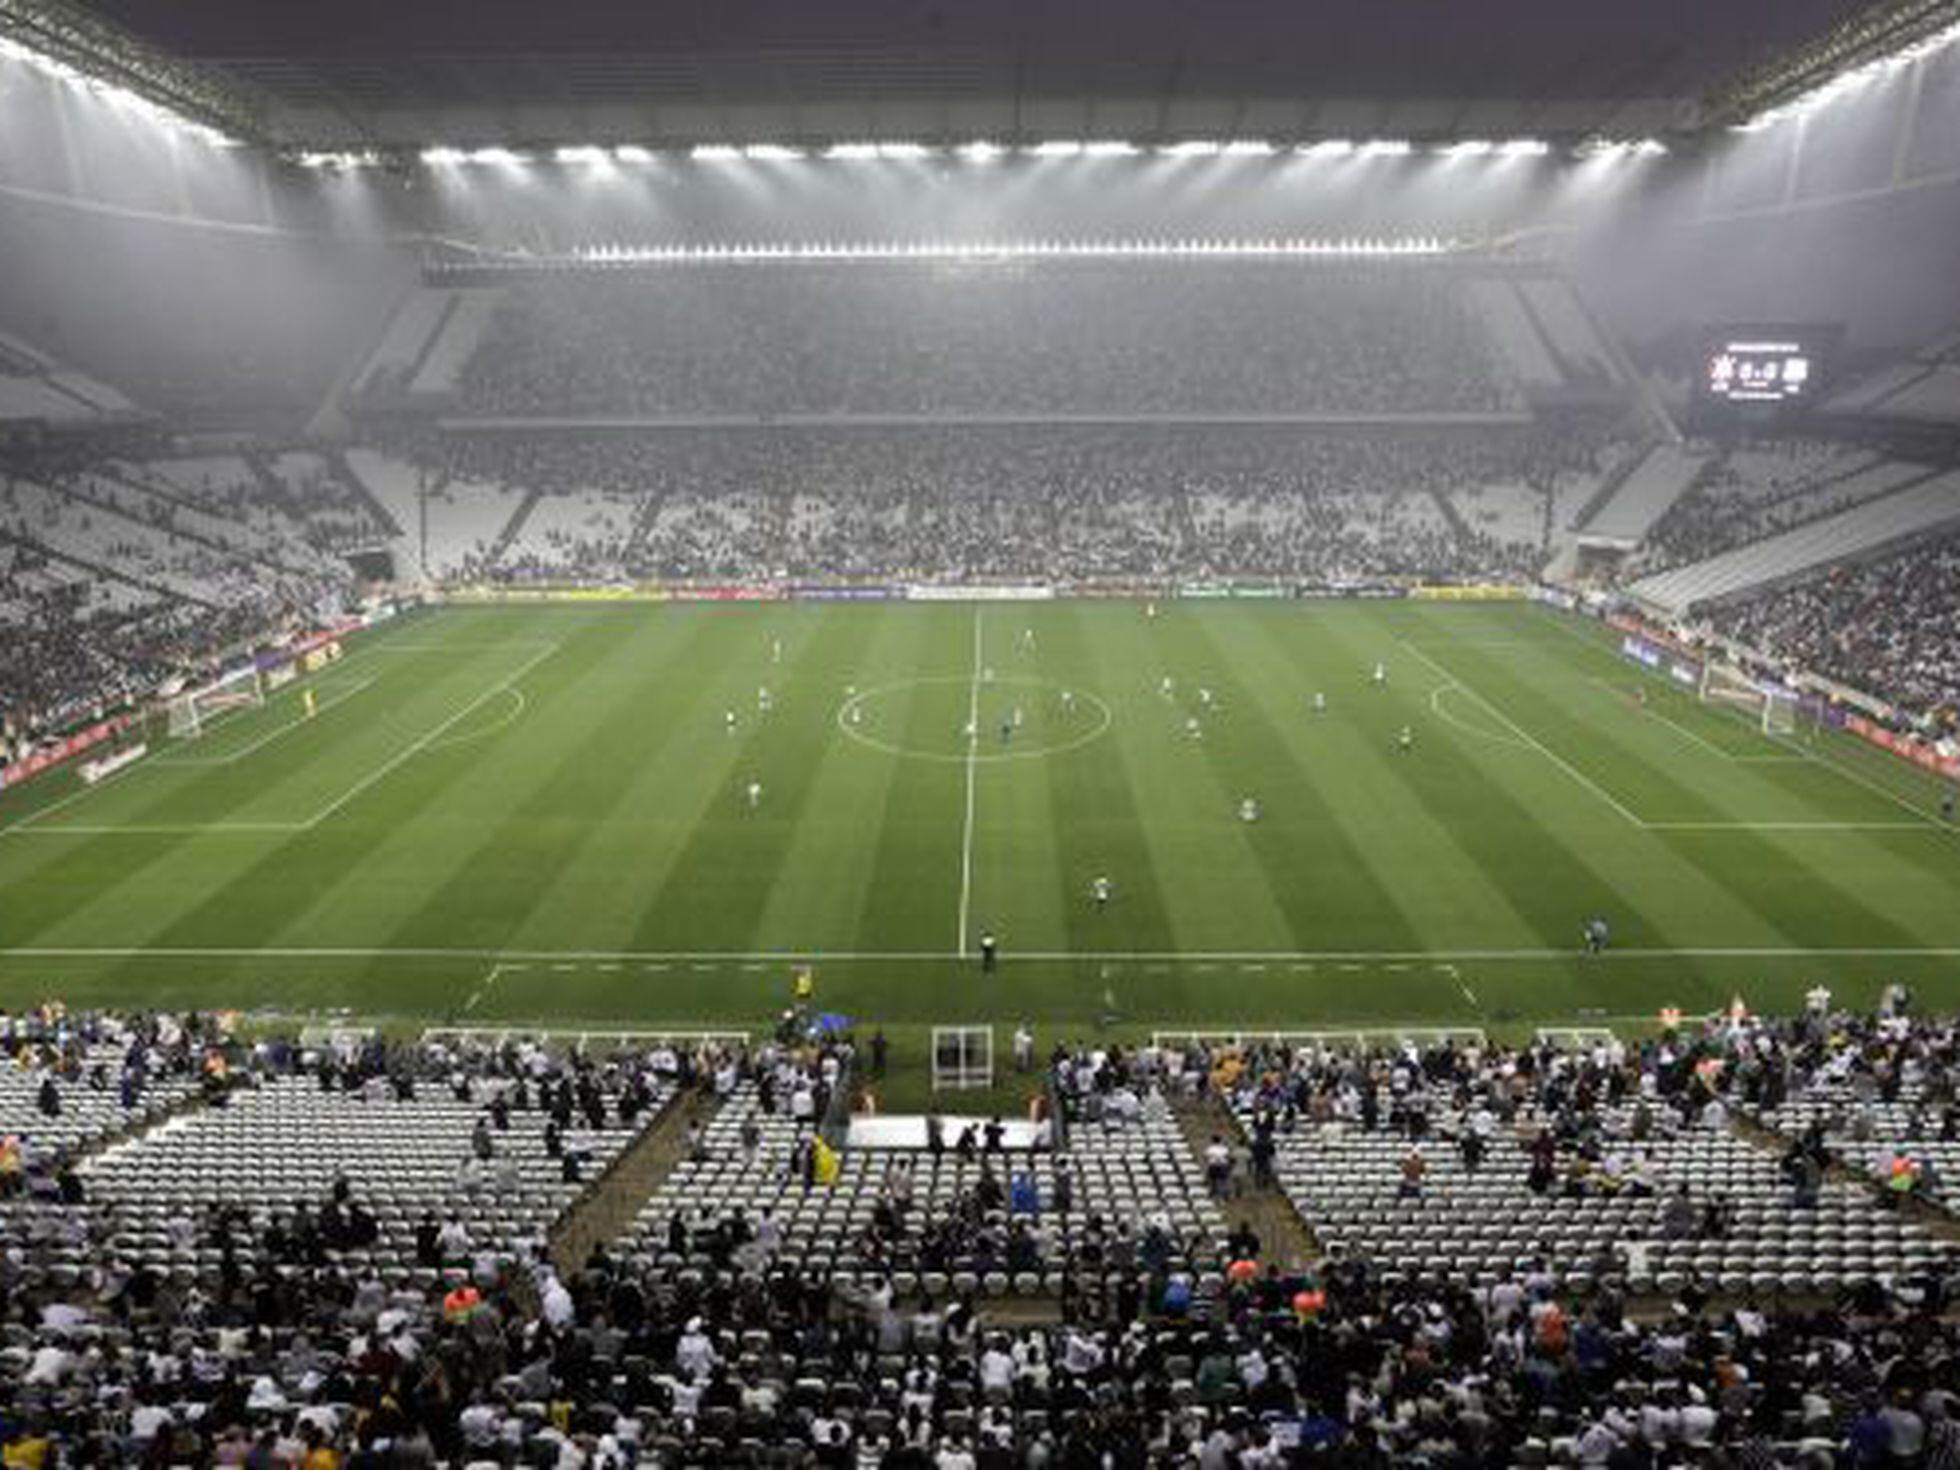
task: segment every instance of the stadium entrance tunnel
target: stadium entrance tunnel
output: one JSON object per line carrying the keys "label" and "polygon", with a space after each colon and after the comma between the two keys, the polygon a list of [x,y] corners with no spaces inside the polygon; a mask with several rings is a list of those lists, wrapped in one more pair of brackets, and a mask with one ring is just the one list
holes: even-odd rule
{"label": "stadium entrance tunnel", "polygon": [[1113,722],[1113,712],[1104,698],[1087,689],[1040,676],[999,674],[984,668],[973,675],[927,676],[900,680],[849,693],[837,712],[838,729],[857,743],[891,756],[953,764],[1000,762],[1054,757],[1080,749],[1105,736]]}

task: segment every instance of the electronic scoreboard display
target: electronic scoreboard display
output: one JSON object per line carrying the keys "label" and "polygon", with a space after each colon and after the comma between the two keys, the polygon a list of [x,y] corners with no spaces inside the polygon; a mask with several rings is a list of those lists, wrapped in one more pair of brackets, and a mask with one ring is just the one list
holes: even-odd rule
{"label": "electronic scoreboard display", "polygon": [[1696,370],[1695,393],[1707,411],[1718,413],[1727,410],[1751,418],[1773,408],[1799,412],[1823,389],[1826,362],[1844,334],[1841,326],[1825,324],[1724,326],[1705,329]]}
{"label": "electronic scoreboard display", "polygon": [[1712,344],[1705,357],[1705,390],[1710,397],[1740,403],[1784,403],[1808,396],[1817,378],[1817,359],[1810,346],[1793,338],[1746,338]]}

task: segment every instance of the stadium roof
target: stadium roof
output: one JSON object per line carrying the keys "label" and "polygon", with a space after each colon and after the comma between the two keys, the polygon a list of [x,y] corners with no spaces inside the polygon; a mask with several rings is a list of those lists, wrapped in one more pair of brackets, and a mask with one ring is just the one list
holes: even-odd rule
{"label": "stadium roof", "polygon": [[258,97],[267,135],[293,145],[328,147],[785,139],[1112,136],[1151,141],[1198,136],[1644,136],[1695,127],[1704,99],[1871,7],[1858,0],[1648,0],[1624,6],[1573,0],[945,0],[709,0],[654,4],[567,0],[548,7],[508,0],[341,0],[336,5],[269,4],[262,0],[94,0],[90,7],[156,47]]}

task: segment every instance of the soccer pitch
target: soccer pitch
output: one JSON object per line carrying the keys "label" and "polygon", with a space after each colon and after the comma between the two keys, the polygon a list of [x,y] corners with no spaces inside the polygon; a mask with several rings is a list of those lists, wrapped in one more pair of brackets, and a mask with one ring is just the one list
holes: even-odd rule
{"label": "soccer pitch", "polygon": [[[1642,1024],[1663,1008],[1790,1007],[1818,980],[1858,1003],[1897,979],[1940,1006],[1960,1000],[1960,840],[1939,822],[1931,779],[1842,737],[1781,743],[1624,662],[1598,626],[1526,605],[1191,602],[1139,603],[658,605],[453,608],[397,620],[311,681],[319,713],[307,720],[293,688],[90,789],[63,775],[0,798],[0,1001],[255,1008],[488,1024],[761,1026],[786,1003],[792,959],[815,962],[819,1007],[898,1029],[969,1019],[1084,1028],[1112,1002],[1125,1029]],[[1613,948],[1595,959],[1577,953],[1582,920],[1607,917]],[[1000,973],[984,978],[973,953],[983,930],[1000,941]]]}

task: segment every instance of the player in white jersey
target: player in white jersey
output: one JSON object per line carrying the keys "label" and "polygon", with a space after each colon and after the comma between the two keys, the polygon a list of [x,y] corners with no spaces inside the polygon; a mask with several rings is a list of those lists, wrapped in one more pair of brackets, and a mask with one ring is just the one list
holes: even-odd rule
{"label": "player in white jersey", "polygon": [[1024,724],[1024,711],[1019,705],[1013,707],[1011,715],[1011,722],[1014,729],[1019,730]]}
{"label": "player in white jersey", "polygon": [[1261,814],[1261,807],[1256,798],[1249,795],[1242,798],[1239,807],[1239,815],[1241,822],[1252,823],[1259,821]]}
{"label": "player in white jersey", "polygon": [[1185,728],[1187,737],[1193,740],[1202,740],[1202,728],[1196,716],[1187,716]]}
{"label": "player in white jersey", "polygon": [[1372,682],[1377,687],[1386,687],[1388,680],[1388,672],[1384,662],[1377,661],[1373,667],[1372,676]]}
{"label": "player in white jersey", "polygon": [[1160,694],[1167,700],[1174,698],[1175,686],[1172,676],[1165,675],[1160,681]]}
{"label": "player in white jersey", "polygon": [[1317,716],[1323,716],[1327,711],[1327,703],[1325,693],[1317,690],[1312,697],[1312,711]]}
{"label": "player in white jersey", "polygon": [[1099,875],[1092,881],[1091,888],[1092,901],[1098,911],[1105,909],[1111,898],[1113,889],[1110,880],[1107,876]]}
{"label": "player in white jersey", "polygon": [[1207,687],[1202,686],[1197,690],[1200,705],[1209,710],[1213,706],[1214,700],[1212,691]]}
{"label": "player in white jersey", "polygon": [[771,693],[767,686],[762,686],[758,688],[757,703],[759,710],[766,713],[772,709],[773,701]]}
{"label": "player in white jersey", "polygon": [[1413,750],[1414,739],[1412,727],[1404,725],[1399,732],[1397,738],[1397,748],[1399,753],[1408,754]]}
{"label": "player in white jersey", "polygon": [[771,638],[771,663],[780,665],[782,658],[782,644],[780,638]]}
{"label": "player in white jersey", "polygon": [[737,716],[731,708],[725,712],[725,730],[731,735],[735,733],[737,728]]}
{"label": "player in white jersey", "polygon": [[747,783],[745,791],[747,806],[752,811],[758,808],[763,794],[763,786],[758,780],[752,779]]}
{"label": "player in white jersey", "polygon": [[1072,715],[1074,711],[1075,697],[1071,690],[1063,689],[1060,694],[1060,705],[1064,715]]}

